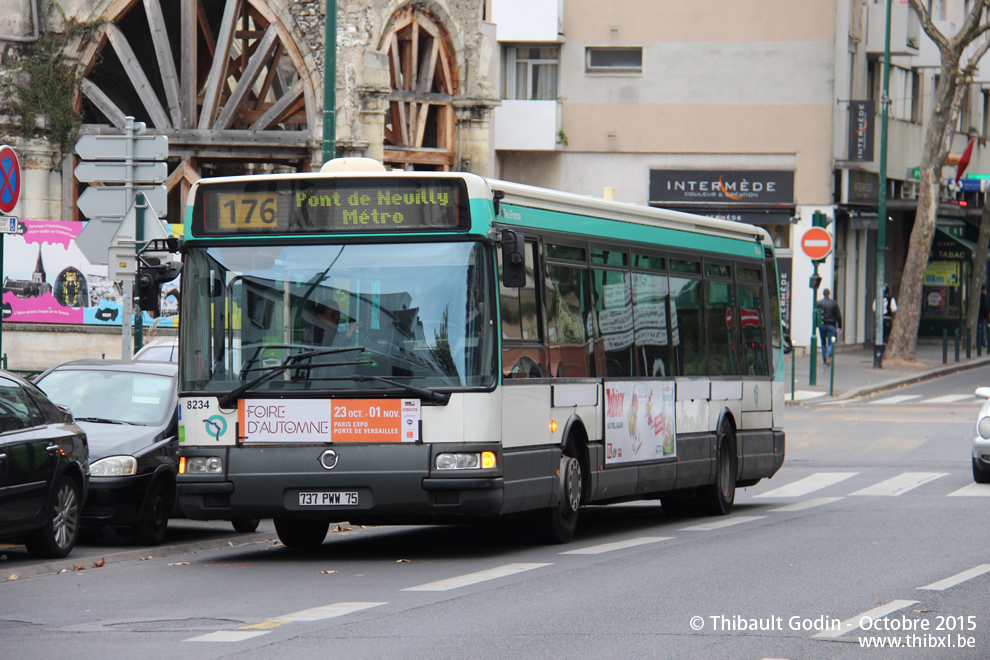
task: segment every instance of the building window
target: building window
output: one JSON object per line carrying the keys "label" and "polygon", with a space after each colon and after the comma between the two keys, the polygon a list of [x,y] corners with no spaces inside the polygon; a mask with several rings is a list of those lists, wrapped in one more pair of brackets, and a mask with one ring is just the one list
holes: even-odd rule
{"label": "building window", "polygon": [[642,47],[605,48],[601,47],[587,47],[586,52],[586,72],[591,73],[603,73],[607,74],[622,73],[642,73]]}
{"label": "building window", "polygon": [[556,100],[558,96],[557,90],[558,80],[559,46],[507,46],[505,50],[505,78],[503,82],[503,95],[505,99],[524,100]]}
{"label": "building window", "polygon": [[911,112],[911,122],[921,124],[923,120],[922,113],[923,109],[922,102],[922,76],[920,70],[916,69],[912,69],[911,77],[912,81],[911,88],[912,93]]}

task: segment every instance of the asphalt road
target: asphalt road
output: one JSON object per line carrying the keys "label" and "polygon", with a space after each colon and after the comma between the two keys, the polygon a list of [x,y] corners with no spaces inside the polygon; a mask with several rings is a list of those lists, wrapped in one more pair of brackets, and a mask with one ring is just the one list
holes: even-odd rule
{"label": "asphalt road", "polygon": [[792,408],[787,410],[788,457],[777,477],[737,493],[736,507],[729,517],[667,518],[656,501],[585,509],[576,540],[565,546],[534,545],[518,526],[356,528],[342,525],[317,552],[299,553],[281,547],[266,520],[257,534],[239,535],[222,523],[177,523],[164,546],[154,549],[133,548],[122,541],[83,547],[69,558],[85,568],[57,574],[9,548],[0,575],[19,570],[26,576],[0,583],[0,637],[8,657],[287,658],[559,658],[990,658],[990,532],[985,523],[990,486],[975,486],[970,473],[969,442],[979,402],[970,396],[980,375],[963,373],[860,401]]}

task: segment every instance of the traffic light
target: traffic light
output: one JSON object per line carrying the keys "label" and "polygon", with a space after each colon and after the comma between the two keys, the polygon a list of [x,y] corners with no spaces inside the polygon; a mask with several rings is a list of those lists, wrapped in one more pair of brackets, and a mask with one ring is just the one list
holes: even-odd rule
{"label": "traffic light", "polygon": [[812,218],[812,223],[814,227],[818,227],[827,228],[829,224],[831,224],[832,220],[829,216],[824,213],[819,211],[814,211]]}
{"label": "traffic light", "polygon": [[169,262],[165,264],[152,264],[141,258],[139,262],[136,282],[137,296],[141,310],[146,311],[154,318],[160,314],[160,301],[162,284],[174,280],[181,272],[181,262]]}
{"label": "traffic light", "polygon": [[810,277],[809,284],[810,288],[817,290],[820,286],[822,281],[822,276],[816,273]]}

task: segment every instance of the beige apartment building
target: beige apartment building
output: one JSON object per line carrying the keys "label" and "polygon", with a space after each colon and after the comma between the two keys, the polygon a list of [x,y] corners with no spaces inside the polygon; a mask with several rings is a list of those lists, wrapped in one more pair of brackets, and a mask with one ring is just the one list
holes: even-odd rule
{"label": "beige apartment building", "polygon": [[[882,66],[886,3],[863,0],[711,0],[704,2],[629,0],[605,4],[589,0],[491,0],[501,54],[501,104],[494,112],[496,176],[600,197],[609,188],[618,200],[680,209],[764,226],[774,237],[781,266],[781,287],[795,345],[809,346],[813,303],[811,259],[802,252],[800,240],[817,211],[828,217],[835,250],[818,270],[844,310],[845,329],[840,341],[860,344],[873,342]],[[916,203],[915,167],[920,164],[924,127],[938,70],[937,52],[907,3],[896,1],[892,5],[889,125],[887,263],[885,278],[896,292]],[[962,191],[946,190],[933,257],[933,273],[958,273],[960,282],[927,287],[921,334],[937,334],[958,324],[982,197],[971,180]],[[988,77],[978,73],[960,118],[953,153],[962,153],[971,127],[981,136],[988,135]],[[940,27],[955,32],[968,5],[961,0],[932,0],[933,16]],[[977,147],[968,172],[990,172],[990,159]],[[945,177],[955,177],[955,167],[946,167]]]}

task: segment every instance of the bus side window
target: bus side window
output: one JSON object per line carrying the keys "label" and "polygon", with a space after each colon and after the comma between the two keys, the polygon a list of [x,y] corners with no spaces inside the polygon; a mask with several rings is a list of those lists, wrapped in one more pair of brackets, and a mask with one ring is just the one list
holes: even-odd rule
{"label": "bus side window", "polygon": [[496,251],[498,271],[500,317],[503,342],[503,353],[502,357],[503,375],[508,378],[542,378],[546,372],[545,361],[545,352],[542,347],[534,346],[542,343],[538,310],[535,279],[535,243],[527,242],[524,251],[526,282],[524,286],[516,288],[506,287],[502,284],[502,251]]}
{"label": "bus side window", "polygon": [[670,342],[667,306],[669,295],[668,284],[666,275],[655,274],[633,273],[633,315],[635,344],[634,348],[637,365],[637,375],[643,377],[662,377],[675,375],[670,365]]}
{"label": "bus side window", "polygon": [[572,378],[594,376],[595,370],[592,340],[594,323],[594,310],[589,283],[589,272],[586,268],[557,265],[549,265],[546,285],[548,338],[550,346],[551,376]]}
{"label": "bus side window", "polygon": [[596,270],[592,271],[594,287],[595,305],[599,332],[595,342],[599,363],[604,365],[604,375],[616,377],[628,377],[634,375],[632,351],[634,337],[632,301],[629,272]]}

